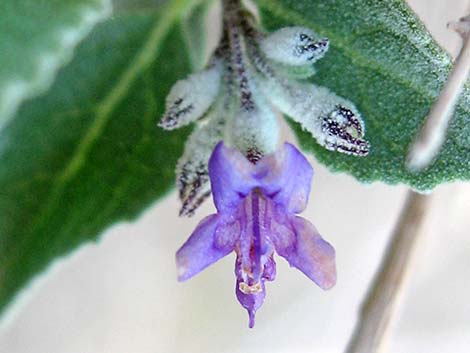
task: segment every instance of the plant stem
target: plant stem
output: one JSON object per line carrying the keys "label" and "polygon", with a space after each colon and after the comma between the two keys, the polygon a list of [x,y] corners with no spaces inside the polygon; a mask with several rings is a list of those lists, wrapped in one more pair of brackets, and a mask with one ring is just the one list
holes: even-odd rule
{"label": "plant stem", "polygon": [[375,353],[383,351],[386,339],[393,316],[400,303],[401,294],[407,283],[410,268],[409,264],[413,259],[425,218],[426,212],[429,208],[431,196],[422,195],[410,190],[407,197],[389,244],[387,248],[385,257],[363,304],[359,321],[346,350],[347,353]]}
{"label": "plant stem", "polygon": [[416,172],[425,168],[431,163],[438,153],[445,139],[448,125],[450,120],[453,115],[459,97],[470,71],[470,38],[469,34],[470,26],[470,19],[468,16],[463,18],[458,22],[453,22],[447,25],[458,32],[462,37],[464,42],[453,68],[443,88],[439,97],[432,107],[425,123],[416,139],[413,143],[408,153],[407,162],[408,169]]}

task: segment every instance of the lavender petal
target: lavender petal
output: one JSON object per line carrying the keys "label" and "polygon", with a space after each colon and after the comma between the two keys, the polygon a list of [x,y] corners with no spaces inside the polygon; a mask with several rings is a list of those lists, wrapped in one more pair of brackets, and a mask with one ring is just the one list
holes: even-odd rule
{"label": "lavender petal", "polygon": [[275,154],[269,155],[262,159],[256,166],[257,173],[255,176],[260,182],[262,191],[275,202],[274,203],[283,205],[288,213],[300,213],[306,208],[310,191],[310,187],[313,174],[313,170],[307,159],[291,144],[285,143]]}
{"label": "lavender petal", "polygon": [[329,289],[335,285],[336,280],[335,252],[333,247],[322,238],[314,226],[302,217],[289,217],[291,232],[287,231],[287,226],[283,229],[282,233],[276,232],[272,238],[277,253],[288,261],[291,266],[297,268],[324,290]]}
{"label": "lavender petal", "polygon": [[246,197],[255,185],[255,181],[251,174],[254,167],[238,150],[225,147],[221,141],[215,148],[209,161],[209,172],[211,184],[211,188],[215,205],[219,212],[228,212],[232,211],[237,207],[244,197]]}
{"label": "lavender petal", "polygon": [[197,274],[204,269],[230,253],[233,249],[235,237],[227,237],[227,232],[220,232],[219,228],[220,217],[217,215],[211,215],[202,220],[188,239],[176,253],[176,261],[178,272],[178,280],[183,281],[187,280]]}

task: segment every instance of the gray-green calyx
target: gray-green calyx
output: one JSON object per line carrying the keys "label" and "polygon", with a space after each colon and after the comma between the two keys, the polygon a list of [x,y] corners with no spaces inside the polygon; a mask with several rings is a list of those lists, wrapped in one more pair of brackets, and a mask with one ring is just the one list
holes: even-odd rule
{"label": "gray-green calyx", "polygon": [[184,153],[177,164],[177,185],[182,203],[181,215],[192,215],[197,207],[210,195],[210,189],[207,164],[211,153],[217,143],[222,140],[228,145],[238,149],[254,164],[264,155],[274,152],[278,144],[279,128],[276,111],[280,111],[299,123],[326,149],[357,156],[367,156],[370,146],[364,138],[365,130],[364,122],[354,104],[327,89],[302,80],[314,75],[313,63],[324,56],[329,46],[329,41],[306,27],[286,27],[269,34],[264,33],[259,27],[254,18],[243,6],[239,0],[223,0],[223,36],[205,69],[177,82],[170,91],[166,103],[166,111],[159,124],[163,128],[170,130],[195,122],[196,127],[186,143]]}

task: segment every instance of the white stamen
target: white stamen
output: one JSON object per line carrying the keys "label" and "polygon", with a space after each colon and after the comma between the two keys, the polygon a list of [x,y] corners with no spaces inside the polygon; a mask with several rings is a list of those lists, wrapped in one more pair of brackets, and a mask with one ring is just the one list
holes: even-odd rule
{"label": "white stamen", "polygon": [[239,285],[239,290],[245,294],[256,294],[262,292],[262,287],[260,282],[258,282],[252,285],[251,286],[244,282],[240,282]]}

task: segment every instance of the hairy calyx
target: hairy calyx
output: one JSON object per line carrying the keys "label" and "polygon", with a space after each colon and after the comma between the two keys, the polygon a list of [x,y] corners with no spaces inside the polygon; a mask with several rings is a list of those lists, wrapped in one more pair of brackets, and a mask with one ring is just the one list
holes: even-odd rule
{"label": "hairy calyx", "polygon": [[205,69],[177,82],[166,99],[166,110],[159,124],[163,128],[170,130],[195,122],[195,129],[186,144],[184,153],[177,166],[177,183],[182,204],[180,215],[192,215],[197,207],[210,195],[208,172],[208,159],[218,141],[223,140],[227,145],[239,149],[251,162],[256,163],[265,155],[274,152],[278,146],[279,134],[278,111],[283,113],[297,122],[321,145],[329,150],[356,156],[367,156],[370,146],[365,137],[365,124],[358,110],[353,103],[335,94],[328,89],[304,80],[315,74],[313,64],[325,56],[329,47],[328,39],[307,28],[297,26],[282,28],[272,33],[267,33],[262,30],[250,12],[237,0],[223,0],[223,33],[219,43]]}

